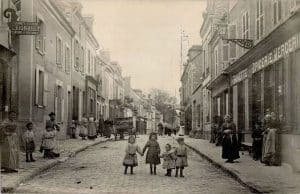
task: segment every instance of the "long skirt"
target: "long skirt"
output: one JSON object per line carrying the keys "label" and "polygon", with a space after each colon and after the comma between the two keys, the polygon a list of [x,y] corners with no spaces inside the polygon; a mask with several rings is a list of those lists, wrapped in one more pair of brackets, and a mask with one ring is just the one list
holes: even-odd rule
{"label": "long skirt", "polygon": [[160,161],[159,154],[158,152],[154,151],[150,148],[149,149],[147,152],[146,157],[146,164],[153,164],[157,165],[161,163]]}
{"label": "long skirt", "polygon": [[238,140],[236,134],[231,134],[233,135],[226,135],[223,137],[222,148],[222,157],[223,159],[234,160],[240,158],[239,153],[239,149]]}
{"label": "long skirt", "polygon": [[[19,152],[18,137],[16,133],[15,133],[10,136],[6,136],[2,145],[0,146],[3,146],[1,150],[1,167],[4,168],[11,169],[15,170],[19,168]],[[4,148],[6,149],[3,149]]]}
{"label": "long skirt", "polygon": [[123,165],[126,166],[138,166],[137,154],[126,154],[123,161]]}
{"label": "long skirt", "polygon": [[258,140],[253,140],[252,148],[253,150],[253,158],[256,159],[260,159],[262,156],[262,146],[263,142],[262,144],[262,139]]}

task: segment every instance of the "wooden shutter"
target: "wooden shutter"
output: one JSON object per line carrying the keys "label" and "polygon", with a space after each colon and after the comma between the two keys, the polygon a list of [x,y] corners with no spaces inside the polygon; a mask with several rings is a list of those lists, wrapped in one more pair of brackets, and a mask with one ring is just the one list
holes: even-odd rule
{"label": "wooden shutter", "polygon": [[[234,24],[230,25],[229,26],[229,39],[235,39],[236,37],[236,25]],[[232,42],[229,43],[230,52],[229,57],[232,58],[236,58],[236,44]]]}
{"label": "wooden shutter", "polygon": [[45,71],[44,73],[44,86],[43,101],[43,105],[46,106],[47,106],[47,101],[48,87],[48,75]]}
{"label": "wooden shutter", "polygon": [[36,68],[35,73],[35,104],[38,105],[38,101],[39,91],[39,70],[40,69]]}
{"label": "wooden shutter", "polygon": [[65,92],[62,86],[61,89],[61,97],[60,95],[61,99],[61,122],[65,121],[64,120],[64,111],[65,113],[64,100]]}
{"label": "wooden shutter", "polygon": [[45,55],[46,51],[46,37],[44,35],[43,40],[43,52]]}
{"label": "wooden shutter", "polygon": [[57,114],[58,110],[57,112],[58,108],[57,106],[58,104],[58,89],[56,84],[55,83],[54,92],[54,111],[57,116]]}

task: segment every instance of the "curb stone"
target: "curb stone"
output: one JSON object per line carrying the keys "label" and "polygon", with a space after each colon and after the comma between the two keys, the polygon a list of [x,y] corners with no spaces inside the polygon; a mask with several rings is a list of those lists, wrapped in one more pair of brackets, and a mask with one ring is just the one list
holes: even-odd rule
{"label": "curb stone", "polygon": [[195,148],[191,146],[186,143],[185,144],[186,146],[195,152],[203,158],[212,164],[216,167],[220,169],[227,174],[236,180],[242,185],[248,188],[251,192],[256,193],[268,193],[271,191],[266,192],[262,191],[256,187],[250,182],[247,182],[243,181],[237,173],[233,171],[216,161],[211,158],[205,154],[201,152]]}
{"label": "curb stone", "polygon": [[25,177],[20,178],[15,182],[11,185],[6,186],[1,188],[1,192],[0,193],[8,193],[12,192],[21,184],[31,179],[45,171],[63,162],[65,162],[69,159],[73,157],[77,154],[85,150],[90,147],[109,141],[109,139],[108,139],[93,143],[89,145],[84,146],[72,152],[61,158],[54,160],[50,163],[48,163],[38,168],[28,175],[23,176]]}

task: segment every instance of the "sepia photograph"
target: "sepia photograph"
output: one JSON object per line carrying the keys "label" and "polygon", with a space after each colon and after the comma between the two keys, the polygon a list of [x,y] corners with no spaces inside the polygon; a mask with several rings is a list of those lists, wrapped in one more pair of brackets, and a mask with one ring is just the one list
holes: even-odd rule
{"label": "sepia photograph", "polygon": [[284,194],[300,194],[300,0],[0,0],[0,193],[49,194],[243,194],[257,193]]}

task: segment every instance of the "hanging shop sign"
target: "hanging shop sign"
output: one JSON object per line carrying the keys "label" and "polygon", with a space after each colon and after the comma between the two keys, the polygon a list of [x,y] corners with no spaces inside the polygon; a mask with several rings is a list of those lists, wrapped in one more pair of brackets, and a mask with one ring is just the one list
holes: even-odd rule
{"label": "hanging shop sign", "polygon": [[237,83],[242,81],[248,77],[248,69],[244,69],[244,70],[232,76],[231,84],[233,85],[237,84]]}
{"label": "hanging shop sign", "polygon": [[36,22],[22,22],[18,21],[20,22],[9,22],[8,25],[12,33],[18,35],[35,35],[39,34],[39,24]]}
{"label": "hanging shop sign", "polygon": [[9,29],[12,31],[10,32],[16,35],[35,35],[39,34],[40,28],[38,22],[31,22],[17,21],[18,19],[18,17],[15,10],[11,8],[9,8],[4,11],[4,17],[5,17],[11,20],[8,23]]}
{"label": "hanging shop sign", "polygon": [[272,64],[282,58],[286,56],[290,53],[294,51],[300,47],[300,33],[297,34],[282,44],[278,47],[274,49],[269,53],[259,60],[253,63],[252,66],[252,73],[255,73]]}

